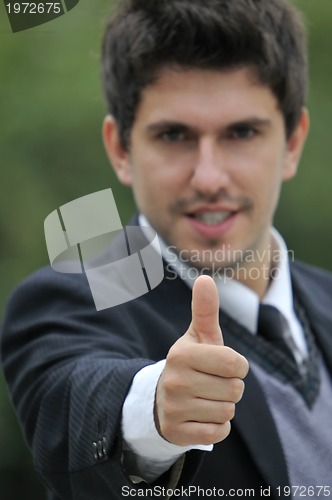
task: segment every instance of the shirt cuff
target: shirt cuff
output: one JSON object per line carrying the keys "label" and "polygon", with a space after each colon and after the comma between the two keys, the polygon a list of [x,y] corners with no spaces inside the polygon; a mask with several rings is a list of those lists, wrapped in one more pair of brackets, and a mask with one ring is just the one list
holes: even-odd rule
{"label": "shirt cuff", "polygon": [[130,450],[140,457],[153,461],[162,462],[166,462],[168,467],[178,459],[180,455],[192,449],[196,449],[210,452],[213,448],[213,444],[208,446],[204,445],[178,446],[168,442],[161,437],[156,428],[154,420],[154,409],[155,393],[158,381],[166,363],[166,359],[154,364],[146,366],[137,373],[133,380],[132,385],[123,406],[122,417],[122,434],[124,439]]}

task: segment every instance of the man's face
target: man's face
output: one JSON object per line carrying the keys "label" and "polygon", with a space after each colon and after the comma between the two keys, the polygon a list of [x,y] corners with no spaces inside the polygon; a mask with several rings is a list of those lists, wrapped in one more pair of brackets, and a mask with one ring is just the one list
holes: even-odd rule
{"label": "man's face", "polygon": [[[231,265],[245,256],[249,252],[262,252],[269,243],[269,232],[279,195],[281,182],[294,176],[305,134],[303,125],[290,140],[286,141],[284,120],[276,99],[270,89],[257,82],[253,71],[246,68],[224,72],[194,69],[180,70],[165,68],[160,72],[158,80],[144,90],[132,129],[130,151],[112,159],[121,182],[132,186],[137,206],[168,245],[175,247],[182,257],[192,258],[194,265],[211,267],[211,255],[216,255],[215,263],[220,267]],[[224,251],[223,259],[220,251]]]}

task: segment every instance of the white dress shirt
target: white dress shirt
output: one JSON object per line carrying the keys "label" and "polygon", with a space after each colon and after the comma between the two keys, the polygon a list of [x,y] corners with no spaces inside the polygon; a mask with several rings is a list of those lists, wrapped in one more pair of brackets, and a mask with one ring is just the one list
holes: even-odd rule
{"label": "white dress shirt", "polygon": [[[197,444],[190,446],[183,447],[171,444],[162,438],[155,427],[154,418],[154,404],[156,387],[165,364],[165,360],[148,366],[139,371],[134,378],[130,390],[124,403],[122,414],[122,433],[125,444],[125,459],[129,463],[134,475],[138,475],[147,481],[153,481],[175,463],[182,454],[191,449],[197,449],[211,451],[214,447]],[[276,307],[283,314],[287,321],[295,344],[297,349],[296,358],[299,363],[308,356],[304,332],[294,312],[288,252],[284,241],[276,229],[271,230],[275,246],[278,250],[277,275],[271,282],[262,302]],[[215,280],[218,290],[221,309],[226,311],[230,316],[248,329],[251,334],[256,334],[260,299],[256,293],[236,280],[224,277]],[[194,282],[193,274],[188,272],[190,268],[176,256],[169,259],[170,254],[164,242],[160,241],[163,256],[191,289]],[[140,216],[139,221],[141,226],[151,227],[144,216]]]}

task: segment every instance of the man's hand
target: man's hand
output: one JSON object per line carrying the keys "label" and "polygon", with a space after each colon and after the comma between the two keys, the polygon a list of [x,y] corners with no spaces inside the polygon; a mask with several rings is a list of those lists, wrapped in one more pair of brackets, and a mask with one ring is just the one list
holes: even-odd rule
{"label": "man's hand", "polygon": [[158,430],[162,437],[173,444],[185,446],[202,444],[207,445],[219,442],[226,438],[230,431],[230,421],[234,416],[236,403],[241,399],[244,389],[244,383],[242,379],[247,375],[249,366],[245,358],[230,348],[224,346],[222,334],[219,324],[219,302],[218,293],[214,281],[209,276],[201,276],[196,281],[193,288],[192,309],[192,321],[186,333],[171,347],[166,360],[166,364],[158,383],[156,392],[155,413],[155,419]]}

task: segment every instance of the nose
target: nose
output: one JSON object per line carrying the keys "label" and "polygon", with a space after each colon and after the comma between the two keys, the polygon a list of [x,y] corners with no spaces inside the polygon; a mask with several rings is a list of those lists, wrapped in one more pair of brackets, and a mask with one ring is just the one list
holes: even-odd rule
{"label": "nose", "polygon": [[215,195],[229,186],[230,180],[230,176],[226,164],[227,160],[225,154],[224,156],[219,146],[210,138],[205,138],[200,141],[197,153],[197,156],[193,173],[191,180],[191,186],[199,193],[210,197]]}

